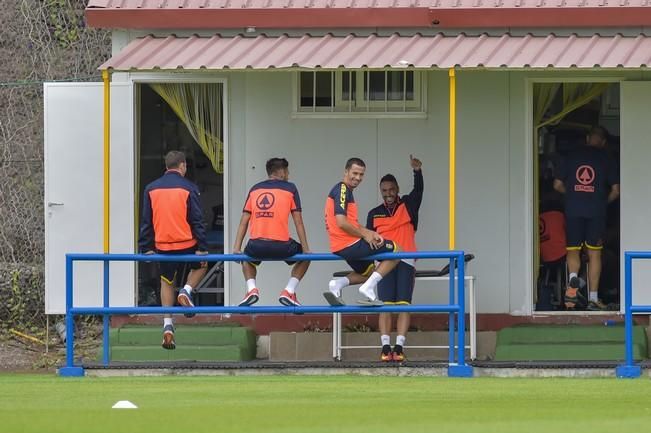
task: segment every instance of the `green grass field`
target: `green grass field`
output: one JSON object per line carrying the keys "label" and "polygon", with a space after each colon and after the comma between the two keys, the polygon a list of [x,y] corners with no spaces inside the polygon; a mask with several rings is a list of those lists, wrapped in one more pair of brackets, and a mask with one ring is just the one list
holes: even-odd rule
{"label": "green grass field", "polygon": [[[39,432],[91,433],[148,432],[156,433],[251,432],[396,432],[546,432],[612,432],[646,431],[651,425],[651,383],[648,379],[630,380],[602,379],[475,379],[368,377],[301,377],[297,376],[249,377],[61,378],[51,375],[0,375],[0,432]],[[117,410],[110,407],[119,400],[130,400],[140,408],[133,410]]]}

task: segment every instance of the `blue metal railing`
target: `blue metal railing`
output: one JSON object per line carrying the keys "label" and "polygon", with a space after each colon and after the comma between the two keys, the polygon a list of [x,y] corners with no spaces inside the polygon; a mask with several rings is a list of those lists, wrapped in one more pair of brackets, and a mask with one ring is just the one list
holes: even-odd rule
{"label": "blue metal railing", "polygon": [[[182,314],[191,312],[198,314],[283,314],[354,313],[411,312],[449,313],[449,352],[448,375],[454,377],[471,377],[473,370],[465,361],[465,299],[464,286],[465,270],[464,253],[460,251],[437,252],[433,251],[384,253],[369,257],[369,259],[448,259],[450,271],[449,294],[449,304],[413,305],[391,305],[377,307],[351,306],[332,307],[327,305],[290,307],[282,306],[264,306],[250,307],[228,306],[198,307],[109,307],[109,263],[114,261],[123,262],[129,261],[140,262],[197,262],[250,261],[255,260],[242,254],[179,255],[105,254],[66,254],[66,366],[59,369],[60,376],[84,376],[84,368],[74,364],[74,317],[78,315],[103,315],[103,366],[109,366],[109,319],[110,315]],[[74,262],[103,262],[103,307],[74,307],[73,302]],[[316,253],[312,254],[299,254],[287,259],[269,259],[268,261],[281,260],[304,261],[332,261],[344,259],[333,254]],[[455,344],[455,314],[456,316],[457,341]],[[457,350],[455,363],[455,345]]]}
{"label": "blue metal railing", "polygon": [[633,276],[632,274],[633,268],[633,260],[638,259],[651,259],[651,252],[643,251],[627,251],[624,255],[625,295],[624,293],[625,317],[625,363],[617,367],[616,372],[617,376],[621,378],[638,378],[641,374],[641,367],[633,361],[633,313],[651,313],[651,305],[632,305]]}

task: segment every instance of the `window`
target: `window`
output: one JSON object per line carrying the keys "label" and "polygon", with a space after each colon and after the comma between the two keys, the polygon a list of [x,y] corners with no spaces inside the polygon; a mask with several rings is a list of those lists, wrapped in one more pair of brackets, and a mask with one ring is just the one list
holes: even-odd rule
{"label": "window", "polygon": [[307,71],[297,73],[297,84],[296,113],[341,113],[351,113],[376,115],[381,114],[396,114],[425,115],[424,85],[421,73],[414,71]]}

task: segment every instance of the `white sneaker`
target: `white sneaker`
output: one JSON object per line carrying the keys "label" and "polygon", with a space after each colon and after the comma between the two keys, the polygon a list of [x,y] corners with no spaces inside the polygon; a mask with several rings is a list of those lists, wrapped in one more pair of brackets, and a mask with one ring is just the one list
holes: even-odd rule
{"label": "white sneaker", "polygon": [[328,285],[329,286],[329,290],[335,297],[340,298],[341,296],[341,289],[342,288],[338,287],[337,281],[333,279],[332,281],[331,279]]}
{"label": "white sneaker", "polygon": [[377,296],[375,292],[376,286],[376,285],[369,286],[365,287],[367,285],[363,284],[359,289],[359,293],[363,296],[367,298],[368,300],[373,301],[377,300]]}

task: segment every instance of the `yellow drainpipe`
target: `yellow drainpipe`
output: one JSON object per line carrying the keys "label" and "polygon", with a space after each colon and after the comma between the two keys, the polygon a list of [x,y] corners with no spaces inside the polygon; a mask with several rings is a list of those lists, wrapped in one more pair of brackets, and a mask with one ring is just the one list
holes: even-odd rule
{"label": "yellow drainpipe", "polygon": [[455,250],[455,217],[456,195],[455,185],[456,179],[456,82],[455,69],[451,68],[449,71],[449,146],[449,250]]}
{"label": "yellow drainpipe", "polygon": [[104,96],[103,148],[104,170],[104,174],[103,178],[104,184],[103,195],[104,203],[103,226],[103,253],[110,253],[110,85],[111,77],[109,69],[104,69],[102,73]]}

